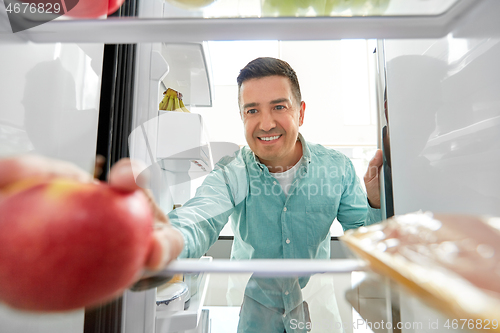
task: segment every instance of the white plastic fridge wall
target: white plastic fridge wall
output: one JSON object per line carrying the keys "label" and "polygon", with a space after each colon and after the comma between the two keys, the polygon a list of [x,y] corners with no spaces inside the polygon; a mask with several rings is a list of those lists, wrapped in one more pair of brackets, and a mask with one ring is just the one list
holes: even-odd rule
{"label": "white plastic fridge wall", "polygon": [[97,132],[97,127],[103,52],[103,44],[35,44],[31,43],[13,44],[1,43],[0,48],[0,156],[5,156],[29,152],[72,162],[92,173],[94,168]]}
{"label": "white plastic fridge wall", "polygon": [[[1,43],[0,51],[0,157],[29,152],[72,162],[89,172],[93,172],[95,159],[103,50],[103,44],[39,44],[25,43],[13,44]],[[84,311],[80,310],[62,314],[28,314],[13,310],[0,304],[0,331],[8,333],[23,333],[27,332],[48,333],[83,333]]]}
{"label": "white plastic fridge wall", "polygon": [[469,38],[458,38],[451,34],[445,38],[434,40],[389,40],[385,42],[385,49],[387,72],[387,97],[395,214],[403,214],[420,210],[447,213],[480,214],[500,216],[500,176],[498,172],[500,161],[500,67],[500,39],[498,30],[496,37],[489,32]]}

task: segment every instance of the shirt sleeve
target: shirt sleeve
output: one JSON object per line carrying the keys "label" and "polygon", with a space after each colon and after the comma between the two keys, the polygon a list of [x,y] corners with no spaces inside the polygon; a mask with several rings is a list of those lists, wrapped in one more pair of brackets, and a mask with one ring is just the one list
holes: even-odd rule
{"label": "shirt sleeve", "polygon": [[345,168],[345,172],[343,182],[343,192],[341,198],[337,215],[337,219],[342,226],[344,230],[352,229],[378,222],[381,220],[381,214],[380,209],[375,209],[369,206],[366,194],[357,176],[351,160],[346,157]]}
{"label": "shirt sleeve", "polygon": [[204,255],[217,239],[221,231],[227,222],[234,208],[234,201],[224,168],[218,168],[211,172],[206,178],[201,186],[197,189],[194,197],[186,202],[185,205],[170,212],[168,216],[173,227],[177,228],[182,234],[184,238],[184,248],[178,258],[198,258]]}

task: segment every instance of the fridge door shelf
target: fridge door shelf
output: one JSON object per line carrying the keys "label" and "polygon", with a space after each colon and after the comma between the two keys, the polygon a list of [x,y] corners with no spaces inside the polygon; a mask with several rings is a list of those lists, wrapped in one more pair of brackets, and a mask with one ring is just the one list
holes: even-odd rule
{"label": "fridge door shelf", "polygon": [[198,114],[167,111],[159,111],[158,124],[158,138],[157,143],[156,158],[162,169],[173,172],[209,172],[213,169],[213,165],[209,142],[205,130],[202,117]]}
{"label": "fridge door shelf", "polygon": [[[194,329],[199,325],[203,307],[208,288],[210,278],[210,274],[201,273],[195,277],[197,278],[199,285],[199,290],[191,296],[189,308],[185,310],[177,311],[176,312],[166,311],[166,307],[157,307],[156,312],[156,333],[161,333],[176,332]],[[205,256],[197,260],[193,260],[191,261],[202,263],[208,263],[212,262],[212,257]]]}
{"label": "fridge door shelf", "polygon": [[206,107],[212,107],[212,101],[211,72],[208,64],[206,47],[205,43],[162,43],[160,49],[161,55],[169,66],[168,74],[161,79],[161,84],[164,89],[170,88],[182,93],[184,104],[189,106]]}

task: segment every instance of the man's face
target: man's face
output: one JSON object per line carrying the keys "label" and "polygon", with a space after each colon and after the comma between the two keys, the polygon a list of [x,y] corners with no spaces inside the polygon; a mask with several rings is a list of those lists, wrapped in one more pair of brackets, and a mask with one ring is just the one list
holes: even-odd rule
{"label": "man's face", "polygon": [[302,148],[297,143],[298,131],[303,122],[305,107],[305,103],[295,99],[292,92],[290,80],[286,77],[278,76],[270,76],[261,78],[246,80],[240,87],[240,108],[245,130],[245,135],[248,145],[264,165],[276,167],[283,167],[283,171],[294,165],[302,155]]}

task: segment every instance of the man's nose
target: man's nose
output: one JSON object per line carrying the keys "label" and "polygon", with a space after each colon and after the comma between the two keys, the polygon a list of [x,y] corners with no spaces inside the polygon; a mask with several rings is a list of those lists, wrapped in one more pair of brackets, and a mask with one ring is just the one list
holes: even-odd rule
{"label": "man's nose", "polygon": [[271,112],[262,112],[261,114],[260,125],[260,129],[263,131],[269,131],[275,128],[276,127],[276,123],[274,118]]}

